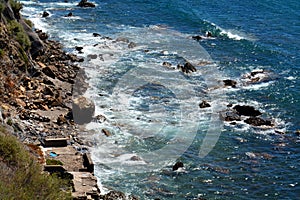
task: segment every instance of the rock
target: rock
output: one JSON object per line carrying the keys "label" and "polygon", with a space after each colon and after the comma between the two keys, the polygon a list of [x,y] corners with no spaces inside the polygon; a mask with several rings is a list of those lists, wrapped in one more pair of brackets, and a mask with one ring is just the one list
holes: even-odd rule
{"label": "rock", "polygon": [[277,76],[272,73],[272,72],[261,69],[257,69],[252,71],[251,72],[244,75],[243,74],[242,80],[243,80],[248,84],[252,84],[266,82],[273,80],[277,78]]}
{"label": "rock", "polygon": [[193,39],[198,41],[203,39],[202,36],[196,35],[198,36],[192,36],[192,40]]}
{"label": "rock", "polygon": [[128,48],[133,48],[137,46],[134,42],[130,42],[128,45]]}
{"label": "rock", "polygon": [[101,123],[105,122],[107,120],[105,116],[101,115],[97,115],[95,118],[95,121]]}
{"label": "rock", "polygon": [[241,121],[241,119],[240,114],[239,116],[236,112],[230,111],[226,111],[220,114],[222,119],[226,121]]}
{"label": "rock", "polygon": [[245,120],[244,119],[245,123],[255,126],[273,126],[272,122],[270,121],[272,120],[267,120],[257,117],[251,117],[249,118]]}
{"label": "rock", "polygon": [[43,19],[44,18],[49,16],[50,14],[46,11],[45,10],[42,14]]}
{"label": "rock", "polygon": [[55,75],[54,71],[56,71],[55,67],[53,66],[48,66],[42,69],[42,71],[43,73],[51,78],[55,79],[56,75]]}
{"label": "rock", "polygon": [[184,166],[185,165],[181,162],[180,161],[176,162],[172,169],[174,171],[178,170],[179,168],[183,168]]}
{"label": "rock", "polygon": [[200,108],[204,108],[211,107],[211,106],[208,102],[207,103],[204,99],[199,105]]}
{"label": "rock", "polygon": [[300,130],[296,130],[295,133],[297,136],[300,136]]}
{"label": "rock", "polygon": [[95,7],[95,4],[92,3],[87,1],[88,0],[81,0],[77,6],[82,7]]}
{"label": "rock", "polygon": [[92,119],[95,111],[95,107],[94,103],[90,100],[83,96],[79,96],[81,97],[78,97],[73,100],[72,109],[73,114],[74,122],[78,124],[85,124],[91,122]]}
{"label": "rock", "polygon": [[122,42],[129,43],[129,39],[122,37],[120,37],[116,39],[116,42]]}
{"label": "rock", "polygon": [[72,14],[74,13],[70,12],[66,15],[64,16],[67,17],[72,17],[74,15]]}
{"label": "rock", "polygon": [[106,129],[102,129],[102,133],[104,133],[104,135],[108,137],[112,135],[113,134],[109,133],[111,132]]}
{"label": "rock", "polygon": [[60,125],[67,123],[67,120],[62,114],[58,116],[57,120],[57,124]]}
{"label": "rock", "polygon": [[93,36],[96,37],[100,37],[102,36],[98,33],[93,33]]}
{"label": "rock", "polygon": [[197,70],[191,63],[187,62],[183,65],[185,66],[183,66],[179,64],[177,67],[179,69],[184,73],[194,72],[198,71]]}
{"label": "rock", "polygon": [[122,200],[126,200],[126,198],[125,194],[119,191],[110,191],[110,192],[106,194],[103,196],[103,200],[117,200],[115,199]]}
{"label": "rock", "polygon": [[168,62],[163,62],[162,65],[166,67],[171,68],[172,66],[172,64]]}
{"label": "rock", "polygon": [[224,85],[225,86],[232,86],[230,87],[235,88],[237,83],[236,81],[228,79],[224,80],[223,79]]}
{"label": "rock", "polygon": [[206,32],[206,37],[212,37],[212,33],[209,31]]}
{"label": "rock", "polygon": [[15,100],[18,106],[22,107],[26,107],[26,103],[22,100],[18,98],[15,99]]}
{"label": "rock", "polygon": [[232,109],[236,110],[238,115],[251,116],[257,116],[262,114],[262,113],[254,108],[255,107],[245,105],[241,106],[242,105],[237,105]]}
{"label": "rock", "polygon": [[43,41],[48,39],[49,37],[46,33],[42,32],[38,34],[39,38]]}
{"label": "rock", "polygon": [[97,57],[97,55],[95,54],[90,54],[86,56],[90,59],[96,59]]}
{"label": "rock", "polygon": [[79,52],[81,52],[83,49],[83,47],[76,46],[75,49]]}

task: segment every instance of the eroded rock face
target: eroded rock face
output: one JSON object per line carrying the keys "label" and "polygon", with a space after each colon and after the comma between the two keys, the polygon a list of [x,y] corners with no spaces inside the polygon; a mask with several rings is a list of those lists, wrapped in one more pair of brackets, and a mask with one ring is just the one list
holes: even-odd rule
{"label": "eroded rock face", "polygon": [[73,99],[72,110],[73,114],[74,122],[78,124],[85,124],[91,122],[93,118],[95,110],[95,106],[93,102],[89,99],[83,96],[76,97],[78,98]]}

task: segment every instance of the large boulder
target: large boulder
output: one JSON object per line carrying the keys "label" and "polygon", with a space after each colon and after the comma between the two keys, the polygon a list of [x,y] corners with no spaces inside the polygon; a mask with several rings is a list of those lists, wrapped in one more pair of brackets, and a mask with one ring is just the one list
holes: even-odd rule
{"label": "large boulder", "polygon": [[87,1],[88,0],[81,0],[78,4],[77,6],[82,7],[95,7],[95,4],[92,3]]}
{"label": "large boulder", "polygon": [[263,114],[258,110],[256,110],[253,106],[241,105],[243,106],[239,105],[235,105],[233,109],[236,110],[237,114],[247,116],[257,116]]}
{"label": "large boulder", "polygon": [[74,122],[81,125],[84,124],[91,122],[93,118],[95,110],[95,106],[93,102],[89,99],[83,96],[76,97],[78,98],[73,99],[72,109],[73,114]]}

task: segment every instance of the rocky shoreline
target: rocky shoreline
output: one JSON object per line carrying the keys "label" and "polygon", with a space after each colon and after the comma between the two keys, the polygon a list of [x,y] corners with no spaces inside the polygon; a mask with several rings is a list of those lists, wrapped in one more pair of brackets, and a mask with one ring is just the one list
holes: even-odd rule
{"label": "rocky shoreline", "polygon": [[[73,107],[78,107],[75,111],[82,112],[79,107],[82,106],[82,102],[74,103],[73,97],[84,98],[80,95],[86,91],[88,84],[84,81],[85,77],[84,70],[80,69],[78,64],[84,60],[73,54],[65,52],[62,45],[56,41],[49,40],[47,34],[39,30],[33,31],[31,22],[22,18],[19,12],[22,7],[22,4],[12,1],[1,1],[0,30],[0,77],[2,81],[0,83],[0,107],[1,125],[5,127],[7,131],[16,136],[20,141],[28,146],[31,153],[37,157],[39,161],[44,167],[45,171],[52,173],[58,173],[63,177],[72,178],[72,198],[77,199],[114,199],[125,196],[122,192],[112,191],[105,195],[100,195],[100,191],[97,185],[97,181],[93,174],[94,172],[93,163],[87,148],[83,141],[79,139],[79,133],[85,131],[79,120],[73,119]],[[77,83],[81,87],[74,87]]]}

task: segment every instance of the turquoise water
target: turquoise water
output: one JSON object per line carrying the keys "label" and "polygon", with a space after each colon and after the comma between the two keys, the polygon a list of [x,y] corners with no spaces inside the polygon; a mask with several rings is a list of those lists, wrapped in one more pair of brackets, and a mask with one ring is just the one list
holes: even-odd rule
{"label": "turquoise water", "polygon": [[[87,126],[95,131],[89,137],[93,144],[93,158],[97,164],[95,174],[104,186],[140,196],[143,199],[196,199],[200,197],[208,199],[298,199],[300,195],[299,175],[300,171],[299,137],[294,134],[300,127],[299,49],[300,45],[300,2],[295,0],[230,1],[172,0],[167,1],[115,0],[95,0],[96,8],[78,8],[75,1],[66,2],[42,0],[38,1],[22,1],[25,5],[23,13],[53,38],[62,42],[68,51],[76,53],[74,46],[84,46],[83,54],[78,54],[86,58],[86,62],[82,64],[87,70],[91,87],[87,94],[94,100],[97,106],[96,113],[104,115],[109,119],[103,124],[92,123]],[[275,128],[267,129],[251,127],[241,123],[234,125],[227,123],[221,123],[217,116],[229,103],[251,105],[262,111],[265,117],[273,119],[276,124]],[[211,90],[220,86],[220,79],[234,79],[240,83],[243,75],[257,69],[272,71],[272,79],[259,84],[249,85],[240,84],[237,89],[220,88]],[[197,72],[190,75],[183,75],[178,71],[165,69],[161,63],[167,61],[175,65],[186,60],[196,63],[203,60],[209,64],[197,66]],[[195,35],[204,35],[208,30],[215,38],[196,41],[190,38]],[[136,44],[135,48],[129,49],[126,43],[114,42],[115,38],[127,38]],[[172,166],[178,159],[185,164],[185,170],[172,172]],[[213,140],[211,149],[203,156],[199,156],[201,149],[208,143],[208,139]],[[203,100],[207,100],[213,105],[211,109],[200,110],[198,104]],[[107,138],[100,133],[103,127],[113,132],[113,137]],[[50,13],[50,17],[42,19],[39,14],[46,10]],[[113,39],[91,36],[95,32]],[[74,17],[68,18],[62,17],[72,11]],[[88,55],[98,55],[97,59],[87,59]],[[140,157],[139,161],[133,161],[132,156]]]}

